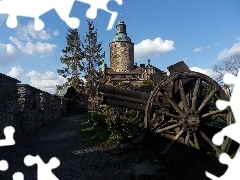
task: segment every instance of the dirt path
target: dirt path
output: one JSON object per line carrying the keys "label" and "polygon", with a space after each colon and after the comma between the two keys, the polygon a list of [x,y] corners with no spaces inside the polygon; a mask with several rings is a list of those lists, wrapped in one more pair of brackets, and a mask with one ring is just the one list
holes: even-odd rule
{"label": "dirt path", "polygon": [[6,172],[0,171],[0,179],[5,179],[10,180],[15,172],[23,172],[25,180],[32,180],[37,179],[37,167],[36,165],[28,167],[24,165],[23,159],[26,155],[30,155],[34,156],[39,155],[46,164],[53,157],[57,157],[60,161],[60,166],[52,171],[59,180],[72,180],[111,179],[115,179],[121,175],[124,168],[120,157],[114,157],[105,152],[101,151],[98,147],[90,147],[83,143],[79,134],[81,126],[81,122],[86,118],[86,114],[81,115],[76,115],[65,117],[60,121],[41,128],[28,137],[24,139],[17,141],[16,145],[7,147],[0,147],[0,160],[5,159],[9,164],[9,168]]}

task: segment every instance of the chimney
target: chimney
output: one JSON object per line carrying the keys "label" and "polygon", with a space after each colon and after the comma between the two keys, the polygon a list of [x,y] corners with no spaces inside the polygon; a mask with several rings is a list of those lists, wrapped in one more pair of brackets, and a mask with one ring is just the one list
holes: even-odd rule
{"label": "chimney", "polygon": [[140,67],[144,69],[145,68],[145,64],[140,64]]}

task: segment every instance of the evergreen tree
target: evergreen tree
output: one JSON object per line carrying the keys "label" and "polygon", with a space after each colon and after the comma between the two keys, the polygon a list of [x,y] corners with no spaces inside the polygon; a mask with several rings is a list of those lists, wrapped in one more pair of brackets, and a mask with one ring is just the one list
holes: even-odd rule
{"label": "evergreen tree", "polygon": [[[82,48],[82,43],[77,29],[68,29],[68,32],[66,36],[67,46],[62,51],[63,55],[60,59],[64,66],[63,70],[59,69],[57,70],[59,74],[65,78],[67,78],[67,83],[62,86],[62,87],[67,86],[72,86],[77,92],[81,92],[81,87],[84,83],[82,78],[82,74],[84,71],[84,63],[83,61],[85,57],[85,54]],[[60,85],[56,88],[61,89]]]}
{"label": "evergreen tree", "polygon": [[100,42],[98,42],[98,36],[97,31],[94,26],[93,21],[92,21],[88,19],[88,30],[86,34],[86,36],[84,40],[84,44],[82,46],[85,51],[86,64],[85,65],[85,77],[87,82],[86,83],[86,89],[90,97],[91,95],[92,97],[96,95],[96,88],[98,84],[98,80],[100,77],[100,73],[99,69],[103,62],[104,58],[104,53],[101,53],[102,49],[102,43]]}

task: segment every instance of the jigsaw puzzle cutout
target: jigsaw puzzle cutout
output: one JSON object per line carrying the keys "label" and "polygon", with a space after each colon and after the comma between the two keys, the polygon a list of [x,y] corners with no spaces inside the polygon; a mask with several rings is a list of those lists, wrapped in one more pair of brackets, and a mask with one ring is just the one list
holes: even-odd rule
{"label": "jigsaw puzzle cutout", "polygon": [[12,126],[8,126],[4,128],[4,131],[5,139],[1,139],[0,142],[0,146],[8,146],[13,145],[15,144],[14,135],[15,130]]}
{"label": "jigsaw puzzle cutout", "polygon": [[[27,17],[34,18],[34,28],[37,32],[44,28],[44,23],[39,17],[49,11],[54,9],[62,20],[65,21],[68,26],[73,29],[78,28],[80,24],[80,20],[75,17],[69,17],[72,8],[75,0],[23,0],[0,0],[0,14],[7,14],[9,15],[7,19],[6,24],[9,28],[13,28],[17,27],[18,23],[17,16],[22,16]],[[103,10],[111,14],[111,17],[107,29],[107,30],[111,30],[117,17],[118,13],[114,11],[110,11],[107,7],[108,3],[112,0],[76,0],[83,3],[91,5],[90,6],[86,13],[86,17],[90,19],[96,19],[98,10]],[[122,0],[113,0],[119,5],[123,4]]]}
{"label": "jigsaw puzzle cutout", "polygon": [[47,164],[46,165],[38,155],[36,156],[27,155],[24,159],[24,162],[26,166],[31,166],[35,164],[37,164],[38,168],[37,177],[38,175],[38,180],[47,180],[45,179],[54,180],[58,180],[58,178],[52,173],[52,169],[53,169],[57,168],[60,164],[60,161],[55,157],[51,158]]}
{"label": "jigsaw puzzle cutout", "polygon": [[[37,164],[38,169],[37,170],[37,179],[40,180],[47,180],[45,179],[52,180],[58,180],[58,178],[52,173],[52,169],[53,169],[57,168],[60,164],[60,162],[56,157],[52,157],[49,161],[48,163],[44,163],[42,159],[38,155],[36,156],[27,155],[24,159],[24,164],[27,166],[31,166],[35,164]],[[0,140],[0,146],[10,146],[15,144],[15,142],[13,136],[15,131],[14,127],[10,126],[8,126],[4,128],[4,132],[5,138],[4,140]],[[7,171],[9,167],[8,162],[5,160],[0,160],[0,171]],[[24,180],[24,176],[23,173],[19,172],[15,172],[12,177],[13,179],[14,180]]]}
{"label": "jigsaw puzzle cutout", "polygon": [[1,160],[0,163],[0,171],[6,171],[8,168],[8,162],[5,160]]}
{"label": "jigsaw puzzle cutout", "polygon": [[17,172],[13,174],[13,180],[24,180],[24,176],[21,172]]}
{"label": "jigsaw puzzle cutout", "polygon": [[[91,6],[87,11],[86,13],[86,17],[90,19],[94,19],[96,18],[98,9],[100,9],[105,11],[111,14],[111,19],[110,17],[109,23],[107,29],[108,30],[112,29],[113,26],[118,14],[117,12],[111,11],[107,8],[108,2],[111,0],[76,0],[83,3],[88,4]],[[118,5],[122,5],[123,3],[123,1],[121,0],[114,0]]]}
{"label": "jigsaw puzzle cutout", "polygon": [[[229,106],[231,107],[235,119],[235,123],[232,124],[222,129],[221,131],[214,135],[212,140],[214,144],[218,145],[222,145],[225,136],[226,136],[239,143],[240,145],[240,138],[239,134],[240,130],[240,114],[239,110],[240,94],[239,96],[240,88],[240,69],[237,76],[237,77],[229,73],[225,74],[223,79],[224,83],[230,84],[234,84],[234,88],[231,95],[230,100],[231,101],[217,100],[216,105],[219,110],[223,110]],[[240,179],[238,171],[239,171],[240,159],[240,149],[238,149],[237,153],[233,159],[231,159],[229,155],[225,153],[222,153],[219,158],[220,163],[228,165],[228,168],[226,172],[221,177],[217,177],[213,175],[208,172],[206,172],[206,176],[211,179],[214,180],[230,180],[228,179],[235,180],[233,179],[238,180]]]}
{"label": "jigsaw puzzle cutout", "polygon": [[239,148],[234,158],[232,160],[229,155],[225,153],[222,153],[219,158],[219,162],[223,164],[228,165],[229,168],[228,169],[221,177],[217,177],[208,172],[206,172],[206,176],[211,179],[214,180],[239,180],[239,175],[238,175],[240,160],[240,153]]}

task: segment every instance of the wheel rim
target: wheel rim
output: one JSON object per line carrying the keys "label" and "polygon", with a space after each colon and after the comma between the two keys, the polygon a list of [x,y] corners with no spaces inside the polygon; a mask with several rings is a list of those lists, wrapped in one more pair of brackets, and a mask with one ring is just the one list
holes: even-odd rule
{"label": "wheel rim", "polygon": [[[144,123],[150,143],[158,157],[166,156],[173,147],[176,141],[188,146],[190,146],[200,150],[212,149],[219,154],[222,152],[227,152],[230,145],[230,141],[227,137],[220,148],[211,142],[212,136],[222,128],[232,123],[233,121],[233,117],[230,109],[229,108],[223,111],[218,110],[215,105],[216,99],[228,100],[227,96],[219,85],[214,80],[203,74],[195,72],[186,72],[182,73],[175,73],[170,76],[159,83],[152,92],[148,101],[145,112]],[[157,134],[166,137],[172,141],[164,147],[164,150],[159,154],[155,146],[156,142],[153,137]]]}

